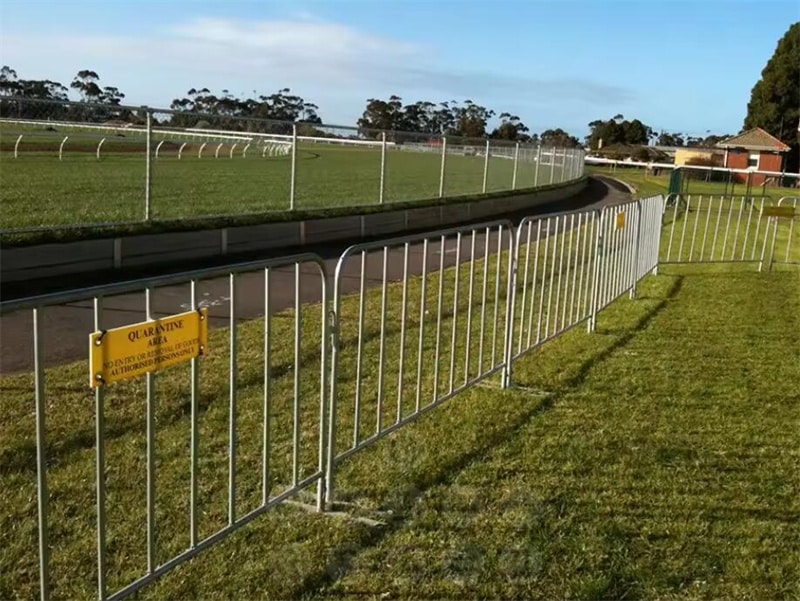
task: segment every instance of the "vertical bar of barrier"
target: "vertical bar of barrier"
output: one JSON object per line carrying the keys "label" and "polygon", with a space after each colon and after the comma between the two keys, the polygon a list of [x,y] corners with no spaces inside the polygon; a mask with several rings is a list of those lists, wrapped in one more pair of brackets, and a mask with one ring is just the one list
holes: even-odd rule
{"label": "vertical bar of barrier", "polygon": [[289,209],[291,211],[295,210],[296,184],[296,173],[297,151],[297,125],[293,123],[292,130],[292,137],[290,177],[290,186]]}
{"label": "vertical bar of barrier", "polygon": [[[96,510],[98,563],[97,567],[98,597],[101,601],[106,598],[106,495],[105,472],[105,435],[104,412],[105,386],[101,385],[95,388],[95,401],[96,475]],[[94,297],[94,331],[102,331],[102,325],[103,297]]]}
{"label": "vertical bar of barrier", "polygon": [[[318,472],[323,475],[327,461],[326,453],[328,448],[327,434],[328,430],[327,417],[328,413],[327,394],[328,362],[329,326],[328,301],[328,280],[322,266],[318,266],[320,270],[321,298],[320,370],[319,425],[318,454]],[[317,512],[325,511],[326,486],[327,482],[325,478],[320,478],[317,483]]]}
{"label": "vertical bar of barrier", "polygon": [[458,308],[460,285],[460,269],[461,257],[462,235],[459,231],[456,237],[456,252],[454,282],[453,309],[453,318],[451,334],[450,365],[448,394],[452,394],[454,389],[454,384],[456,361],[456,348],[458,328]]}
{"label": "vertical bar of barrier", "polygon": [[469,380],[471,352],[472,312],[475,271],[476,232],[473,228],[471,236],[470,266],[468,292],[466,344],[465,351],[465,366],[464,385],[466,386]]}
{"label": "vertical bar of barrier", "polygon": [[379,204],[383,204],[384,202],[385,181],[386,165],[386,154],[387,148],[386,137],[386,133],[384,130],[381,134],[381,158],[380,171]]}
{"label": "vertical bar of barrier", "polygon": [[145,107],[146,117],[146,170],[145,179],[145,221],[150,221],[152,216],[151,203],[151,177],[152,173],[151,158],[152,119],[152,114],[150,110]]}
{"label": "vertical bar of barrier", "polygon": [[271,351],[272,320],[271,315],[271,295],[270,291],[271,281],[271,268],[265,268],[264,273],[264,352],[263,385],[262,446],[262,506],[268,503],[271,486],[271,465],[270,461],[271,449]]}
{"label": "vertical bar of barrier", "polygon": [[603,249],[602,250],[603,240],[603,232],[604,212],[599,212],[599,220],[595,212],[595,220],[597,223],[595,241],[595,252],[594,273],[590,303],[590,315],[587,327],[587,332],[594,332],[596,329],[597,313],[598,297],[600,288],[599,283],[601,272],[601,264]]}
{"label": "vertical bar of barrier", "polygon": [[483,267],[483,280],[481,302],[481,318],[478,355],[478,370],[480,374],[483,369],[484,347],[484,340],[486,320],[486,310],[488,287],[489,264],[491,231],[489,227],[486,227],[485,232]]}
{"label": "vertical bar of barrier", "polygon": [[361,384],[362,380],[363,354],[363,337],[365,309],[366,292],[365,288],[366,284],[366,265],[367,255],[366,251],[362,250],[361,255],[360,285],[359,294],[359,307],[358,326],[357,349],[356,374],[356,386],[354,402],[354,420],[353,447],[355,447],[360,443],[361,405],[361,397],[362,393]]}
{"label": "vertical bar of barrier", "polygon": [[553,234],[553,250],[551,266],[551,272],[550,283],[548,291],[547,310],[547,314],[545,320],[545,339],[549,338],[550,334],[550,323],[552,312],[552,304],[553,288],[556,278],[555,265],[556,267],[556,257],[558,253],[558,243],[559,233],[560,215],[555,215],[555,230]]}
{"label": "vertical bar of barrier", "polygon": [[[516,281],[517,265],[515,257],[516,237],[515,231],[513,227],[509,227],[509,256],[507,276],[505,316],[504,333],[504,363],[501,375],[501,387],[505,389],[511,387],[513,372],[512,348],[513,342],[513,325],[514,303],[516,296]],[[500,224],[498,235],[502,239],[504,226]],[[498,253],[498,263],[500,262],[502,254]]]}
{"label": "vertical bar of barrier", "polygon": [[[566,311],[562,317],[562,323],[571,324],[574,312],[576,291],[579,267],[578,260],[580,248],[581,232],[581,223],[582,213],[578,213],[578,218],[577,231],[575,245],[573,248],[573,234],[576,230],[575,225],[575,214],[571,215],[570,228],[569,253],[570,260],[573,255],[575,260],[572,269],[573,275],[569,305],[570,303],[569,319],[566,318]],[[568,261],[569,267],[571,260]],[[566,301],[564,306],[566,310]]]}
{"label": "vertical bar of barrier", "polygon": [[441,199],[444,195],[445,187],[446,160],[447,152],[447,137],[443,135],[442,140],[442,149],[440,171],[439,192],[439,196]]}
{"label": "vertical bar of barrier", "polygon": [[438,395],[439,376],[441,332],[443,303],[444,269],[444,260],[446,248],[446,238],[443,234],[440,239],[440,244],[439,251],[440,256],[439,271],[439,280],[437,306],[436,340],[434,362],[433,397],[431,402],[435,401]]}
{"label": "vertical bar of barrier", "polygon": [[519,331],[517,350],[519,354],[522,350],[522,344],[525,322],[525,312],[527,305],[527,288],[531,248],[532,226],[531,222],[527,221],[520,224],[516,239],[516,244],[515,253],[517,257],[517,265],[519,265],[519,256],[521,244],[521,231],[524,226],[527,230],[525,249],[525,263],[523,271],[522,294],[522,298],[520,310]]}
{"label": "vertical bar of barrier", "polygon": [[[533,276],[531,282],[531,299],[529,308],[528,329],[528,334],[526,344],[529,349],[531,345],[533,329],[533,322],[535,306],[535,300],[537,285],[537,279],[540,251],[540,246],[542,230],[542,220],[537,218],[536,249],[534,255],[534,267]],[[546,268],[546,251],[543,263],[543,269]],[[537,335],[537,343],[538,341],[538,333]]]}
{"label": "vertical bar of barrier", "polygon": [[292,485],[296,487],[299,481],[300,463],[301,421],[301,408],[300,404],[301,394],[300,390],[301,378],[302,325],[301,280],[301,267],[300,262],[296,260],[294,268],[295,279],[294,294],[295,314],[294,340],[293,399],[293,466]]}
{"label": "vertical bar of barrier", "polygon": [[[197,478],[199,443],[199,427],[198,423],[199,415],[198,405],[199,399],[199,359],[195,356],[191,361],[191,384],[190,403],[191,409],[190,424],[190,547],[195,548],[197,544],[198,522],[197,504],[198,500],[198,482]],[[193,310],[198,311],[197,294],[197,281],[192,279],[190,290],[190,302]]]}
{"label": "vertical bar of barrier", "polygon": [[232,272],[229,276],[229,295],[230,299],[229,326],[230,355],[229,360],[229,457],[228,504],[228,524],[232,525],[236,519],[236,509],[235,505],[236,497],[236,420],[237,400],[236,396],[237,390],[237,356],[238,340],[237,325],[235,309],[236,305],[235,286],[235,276]]}
{"label": "vertical bar of barrier", "polygon": [[382,283],[381,302],[380,337],[379,352],[378,380],[377,385],[377,400],[376,433],[380,433],[382,426],[383,398],[384,398],[384,382],[385,376],[384,372],[386,353],[386,327],[387,305],[388,283],[388,247],[384,245],[383,252]]}
{"label": "vertical bar of barrier", "polygon": [[47,482],[47,465],[45,435],[45,418],[46,406],[44,365],[42,359],[42,345],[40,307],[32,309],[34,367],[35,379],[34,383],[35,401],[37,474],[37,504],[40,601],[46,601],[50,598],[49,559],[49,547],[48,508],[49,496]]}
{"label": "vertical bar of barrier", "polygon": [[635,299],[637,295],[637,284],[639,276],[639,260],[641,240],[641,235],[642,205],[641,201],[637,201],[635,205],[636,209],[636,213],[635,232],[633,238],[634,245],[633,260],[633,270],[630,294],[630,299]]}
{"label": "vertical bar of barrier", "polygon": [[[155,548],[155,397],[155,376],[154,372],[147,372],[146,377],[146,505],[147,555],[147,568],[148,574],[152,573],[156,567]],[[153,291],[149,286],[145,291],[145,309],[147,321],[153,321]]]}
{"label": "vertical bar of barrier", "polygon": [[490,142],[487,138],[485,148],[484,166],[482,188],[482,193],[487,193],[488,171],[489,167],[490,147]]}
{"label": "vertical bar of barrier", "polygon": [[542,279],[541,283],[538,314],[536,340],[536,345],[541,341],[541,331],[543,318],[544,300],[547,276],[547,271],[548,257],[550,242],[550,237],[551,218],[548,216],[545,226],[545,246],[542,264]]}
{"label": "vertical bar of barrier", "polygon": [[421,281],[420,304],[420,311],[419,315],[420,327],[417,352],[418,358],[416,385],[415,412],[419,412],[421,405],[422,377],[423,367],[424,363],[423,359],[424,345],[425,317],[427,310],[427,281],[428,277],[427,270],[429,241],[426,237],[423,242],[423,251]]}
{"label": "vertical bar of barrier", "polygon": [[534,177],[534,187],[539,187],[539,174],[541,159],[541,143],[537,147],[537,152],[536,157]]}
{"label": "vertical bar of barrier", "polygon": [[404,245],[403,276],[401,310],[400,340],[397,397],[397,405],[396,424],[402,420],[402,407],[405,353],[406,339],[406,331],[408,284],[409,251],[410,245],[408,241]]}

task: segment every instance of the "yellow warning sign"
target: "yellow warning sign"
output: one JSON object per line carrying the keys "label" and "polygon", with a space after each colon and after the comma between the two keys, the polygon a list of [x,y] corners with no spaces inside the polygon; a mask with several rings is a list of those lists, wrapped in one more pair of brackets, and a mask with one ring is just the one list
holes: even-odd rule
{"label": "yellow warning sign", "polygon": [[763,208],[762,213],[765,216],[791,218],[795,217],[795,211],[794,207],[790,206],[768,206]]}
{"label": "yellow warning sign", "polygon": [[616,229],[622,229],[625,227],[626,219],[626,213],[622,212],[616,215]]}
{"label": "yellow warning sign", "polygon": [[207,308],[163,318],[90,334],[90,384],[92,388],[136,377],[151,372],[155,372],[206,354],[208,338]]}

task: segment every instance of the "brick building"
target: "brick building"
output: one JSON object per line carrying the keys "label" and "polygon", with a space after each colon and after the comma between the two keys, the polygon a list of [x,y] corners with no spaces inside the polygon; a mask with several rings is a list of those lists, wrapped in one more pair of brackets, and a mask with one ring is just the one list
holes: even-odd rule
{"label": "brick building", "polygon": [[[782,172],[785,158],[784,154],[790,150],[789,146],[760,128],[754,128],[720,142],[716,146],[725,150],[723,165],[728,168],[756,171]],[[750,184],[755,185],[763,185],[768,177],[762,174],[755,173],[751,175],[738,172],[736,176],[737,181],[744,182],[750,177]]]}

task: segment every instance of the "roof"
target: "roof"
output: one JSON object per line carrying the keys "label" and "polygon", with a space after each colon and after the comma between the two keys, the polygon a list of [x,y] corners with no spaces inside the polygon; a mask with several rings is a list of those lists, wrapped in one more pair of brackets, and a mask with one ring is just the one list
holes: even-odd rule
{"label": "roof", "polygon": [[754,128],[720,142],[716,145],[721,148],[743,148],[749,150],[759,150],[785,152],[791,149],[790,147],[761,128]]}

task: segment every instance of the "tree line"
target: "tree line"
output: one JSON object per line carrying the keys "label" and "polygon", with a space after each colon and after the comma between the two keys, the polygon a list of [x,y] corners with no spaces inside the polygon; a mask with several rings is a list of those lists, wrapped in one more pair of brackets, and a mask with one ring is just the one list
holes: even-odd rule
{"label": "tree line", "polygon": [[586,139],[586,144],[593,149],[617,145],[653,145],[677,147],[712,147],[720,141],[731,136],[712,134],[702,137],[656,130],[637,119],[627,120],[620,113],[611,118],[606,120],[596,120],[589,123],[590,132]]}
{"label": "tree line", "polygon": [[[446,136],[479,139],[489,139],[519,142],[540,142],[544,144],[571,147],[579,147],[580,141],[562,129],[547,129],[540,133],[532,133],[517,115],[507,112],[499,112],[467,99],[462,102],[452,100],[440,102],[420,101],[404,104],[402,98],[392,94],[387,100],[372,98],[368,99],[366,107],[356,124],[364,137],[377,138],[382,131],[407,132],[437,136]],[[496,115],[499,122],[495,127],[490,129],[489,123]]]}

